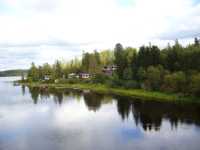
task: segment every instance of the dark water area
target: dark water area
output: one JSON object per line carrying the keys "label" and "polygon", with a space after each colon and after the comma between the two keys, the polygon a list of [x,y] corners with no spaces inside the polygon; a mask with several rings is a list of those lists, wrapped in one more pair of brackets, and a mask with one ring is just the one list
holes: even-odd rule
{"label": "dark water area", "polygon": [[200,105],[189,103],[184,103],[178,104],[136,100],[125,97],[121,97],[117,96],[100,94],[88,91],[72,90],[41,89],[22,86],[15,86],[10,82],[15,78],[0,78],[0,150],[134,150],[200,150]]}

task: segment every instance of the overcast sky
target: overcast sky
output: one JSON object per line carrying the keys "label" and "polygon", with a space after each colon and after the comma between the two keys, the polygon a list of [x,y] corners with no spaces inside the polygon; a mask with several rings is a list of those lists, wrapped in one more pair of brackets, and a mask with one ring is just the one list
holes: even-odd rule
{"label": "overcast sky", "polygon": [[200,35],[200,0],[0,0],[0,70],[20,68],[28,68],[33,60],[37,64],[41,64],[45,62],[53,63],[57,59],[63,59],[68,60],[76,56],[80,56],[83,50],[88,51],[105,49],[114,47],[115,43],[119,42],[126,46],[130,46],[137,47],[150,42],[163,46],[177,38],[184,42],[189,42],[195,37]]}

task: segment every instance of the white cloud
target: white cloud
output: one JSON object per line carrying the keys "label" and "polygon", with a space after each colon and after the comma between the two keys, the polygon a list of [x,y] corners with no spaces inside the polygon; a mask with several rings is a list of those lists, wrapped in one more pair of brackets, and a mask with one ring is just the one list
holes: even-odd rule
{"label": "white cloud", "polygon": [[[126,46],[134,46],[136,47],[154,40],[158,45],[164,42],[161,40],[173,40],[177,38],[193,38],[193,36],[200,36],[198,32],[200,23],[200,4],[195,4],[190,0],[170,0],[166,1],[154,0],[136,0],[132,3],[124,5],[123,6],[122,1],[116,0],[61,0],[4,0],[0,3],[4,4],[0,10],[0,47],[4,49],[4,57],[8,54],[11,48],[17,47],[15,50],[17,55],[24,54],[23,51],[30,51],[26,53],[37,53],[37,57],[28,61],[22,65],[17,62],[22,60],[16,59],[15,64],[17,65],[8,65],[0,59],[0,69],[8,67],[12,68],[21,67],[27,67],[32,60],[40,63],[44,61],[50,61],[61,56],[68,59],[75,55],[81,55],[81,50],[89,50],[105,48],[112,48],[116,42],[120,42]],[[6,61],[9,61],[9,56]],[[11,58],[15,58],[13,55]]]}

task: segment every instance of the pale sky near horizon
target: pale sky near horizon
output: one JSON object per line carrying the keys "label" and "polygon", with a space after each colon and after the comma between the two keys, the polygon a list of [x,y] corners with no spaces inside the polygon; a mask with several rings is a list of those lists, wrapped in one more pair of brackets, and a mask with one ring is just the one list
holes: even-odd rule
{"label": "pale sky near horizon", "polygon": [[62,59],[67,60],[71,59],[75,56],[80,56],[83,50],[88,51],[107,49],[112,49],[116,43],[121,42],[125,48],[127,46],[138,47],[144,44],[151,42],[160,46],[164,46],[178,38],[183,43],[192,42],[194,37],[200,37],[200,0],[0,0],[0,70],[23,68],[28,68],[33,61],[37,64],[41,64],[47,62],[52,63],[57,59]]}

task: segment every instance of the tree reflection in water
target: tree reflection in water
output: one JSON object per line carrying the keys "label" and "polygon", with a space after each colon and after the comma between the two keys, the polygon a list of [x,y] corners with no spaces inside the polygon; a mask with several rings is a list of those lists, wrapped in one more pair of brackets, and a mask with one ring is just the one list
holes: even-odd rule
{"label": "tree reflection in water", "polygon": [[[89,111],[93,111],[96,112],[100,110],[103,105],[107,104],[112,103],[116,104],[116,108],[122,120],[129,119],[133,116],[136,126],[140,126],[146,131],[159,131],[161,127],[164,120],[169,120],[172,129],[176,129],[179,124],[183,123],[200,125],[200,105],[189,103],[174,103],[149,101],[135,100],[125,97],[105,95],[92,92],[86,92],[79,90],[71,90],[67,89],[63,90],[59,89],[60,90],[54,89],[44,89],[34,88],[29,87],[29,91],[35,105],[37,103],[40,96],[41,101],[47,99],[51,96],[53,97],[55,103],[61,105],[65,100],[70,99],[79,101],[83,100]],[[22,87],[22,92],[24,92],[25,87]]]}
{"label": "tree reflection in water", "polygon": [[21,87],[22,90],[22,94],[25,95],[26,91],[26,87],[27,86],[23,85]]}
{"label": "tree reflection in water", "polygon": [[86,105],[88,108],[88,110],[92,110],[96,112],[97,111],[100,109],[102,100],[103,99],[103,95],[101,94],[94,93],[90,92],[85,93],[83,94],[84,96],[84,101]]}
{"label": "tree reflection in water", "polygon": [[28,87],[29,89],[29,93],[31,94],[31,98],[32,98],[34,104],[37,104],[39,96],[39,94],[42,94],[39,92],[39,88],[33,87]]}

